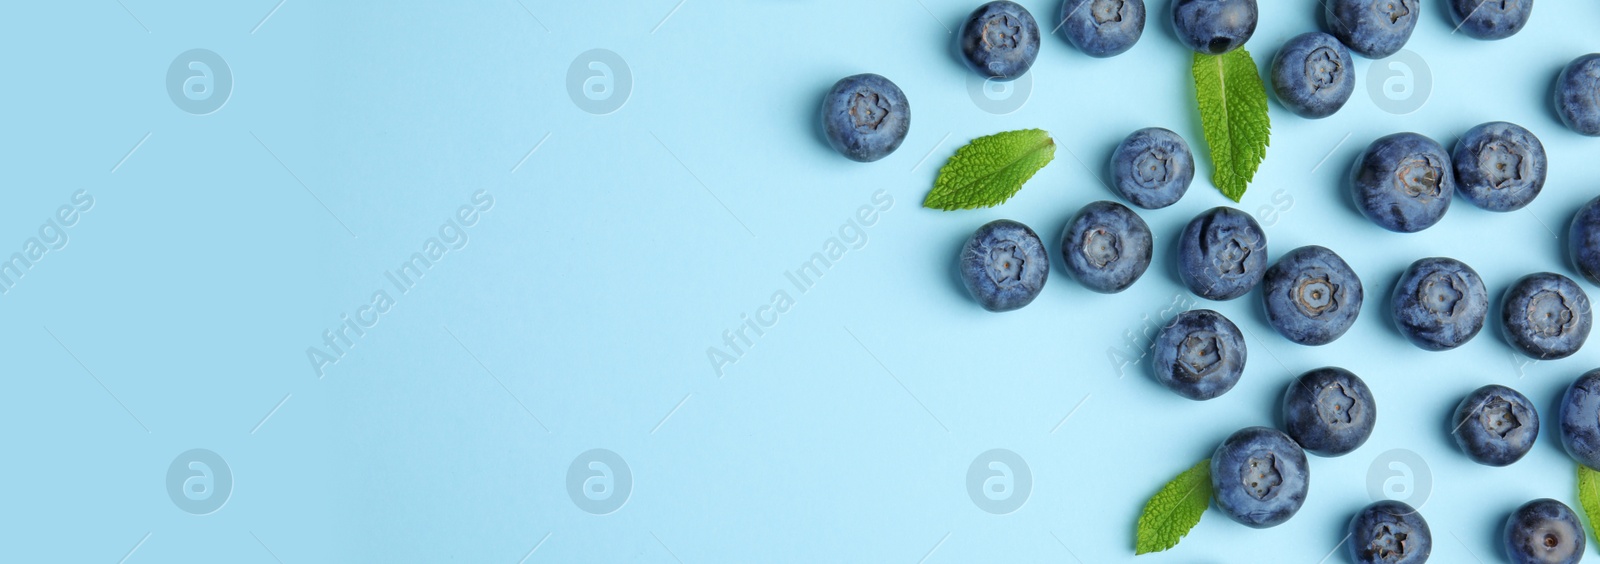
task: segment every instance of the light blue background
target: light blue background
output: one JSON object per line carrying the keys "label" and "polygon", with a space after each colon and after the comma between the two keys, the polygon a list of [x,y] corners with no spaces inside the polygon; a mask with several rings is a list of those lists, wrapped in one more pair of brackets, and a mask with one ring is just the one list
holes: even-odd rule
{"label": "light blue background", "polygon": [[[953,277],[959,243],[983,222],[1008,217],[1032,225],[1051,242],[1077,207],[1113,196],[1098,178],[1115,143],[1140,126],[1170,127],[1203,152],[1188,63],[1167,24],[1168,0],[1152,0],[1144,39],[1122,57],[1091,60],[1057,37],[1045,38],[1022,109],[996,117],[974,105],[949,32],[977,1],[338,2],[93,0],[6,5],[0,51],[8,75],[1,156],[0,257],[12,253],[80,189],[95,197],[64,249],[50,252],[0,300],[0,357],[8,359],[0,419],[7,445],[0,560],[96,562],[577,562],[582,561],[1131,562],[1133,522],[1147,497],[1241,426],[1274,424],[1278,397],[1294,373],[1333,363],[1362,374],[1380,402],[1379,428],[1364,448],[1338,459],[1313,458],[1310,499],[1294,520],[1271,530],[1249,530],[1211,512],[1178,548],[1137,562],[1317,562],[1333,551],[1390,449],[1419,454],[1436,562],[1502,561],[1497,532],[1510,509],[1537,496],[1575,501],[1572,468],[1548,422],[1561,389],[1600,360],[1597,345],[1561,362],[1525,363],[1499,338],[1497,323],[1458,351],[1427,354],[1403,342],[1383,311],[1395,277],[1415,258],[1451,255],[1477,268],[1496,298],[1515,277],[1545,269],[1576,276],[1562,257],[1570,214],[1600,191],[1600,143],[1562,128],[1548,103],[1553,76],[1571,58],[1594,51],[1600,4],[1541,1],[1526,31],[1497,43],[1454,35],[1442,1],[1428,0],[1410,45],[1432,74],[1420,111],[1392,116],[1368,92],[1370,61],[1357,58],[1358,93],[1336,117],[1306,122],[1273,103],[1273,147],[1241,207],[1267,223],[1272,256],[1314,243],[1336,249],[1364,279],[1368,299],[1357,325],[1335,344],[1311,349],[1279,339],[1265,323],[1258,296],[1212,304],[1248,332],[1251,362],[1236,390],[1212,402],[1189,402],[1157,386],[1136,363],[1121,378],[1107,351],[1127,351],[1175,298],[1192,300],[1177,281],[1170,242],[1190,217],[1226,201],[1203,176],[1175,207],[1142,213],[1158,236],[1157,264],[1126,293],[1093,295],[1056,267],[1041,298],[1022,311],[997,316],[978,309]],[[1526,211],[1494,215],[1458,201],[1442,223],[1418,235],[1388,234],[1357,215],[1340,181],[1356,153],[1377,136],[1412,129],[1449,144],[1469,127],[1490,120],[1516,121],[1542,137],[1551,157],[1549,185]],[[919,208],[939,165],[966,139],[1025,126],[1049,129],[1061,150],[1015,199],[996,209],[944,213]],[[819,97],[840,76],[883,73],[907,91],[915,116],[908,140],[892,157],[864,166],[833,154],[814,126]],[[1479,467],[1454,450],[1445,419],[1461,396],[1487,383],[1512,385],[1536,400],[1548,423],[1533,453],[1510,468]],[[224,57],[236,81],[227,104],[211,115],[184,114],[166,96],[166,69],[179,52],[206,47]],[[207,516],[185,514],[166,496],[166,466],[189,448],[209,448],[225,458],[235,481],[227,505]],[[566,494],[567,465],[591,447],[620,453],[635,480],[628,503],[608,516],[581,512]],[[966,495],[967,465],[991,447],[1020,453],[1034,477],[1027,503],[1007,516],[984,513]],[[567,66],[590,48],[612,49],[626,61],[634,83],[621,110],[601,117],[581,111],[567,95]],[[463,249],[450,251],[409,293],[397,294],[385,279],[481,189],[495,198]],[[784,279],[882,189],[894,199],[861,249],[851,250],[807,293]],[[320,380],[304,352],[385,287],[396,305]],[[705,352],[783,288],[796,304],[719,379]],[[1321,26],[1318,2],[1270,0],[1250,47],[1263,69],[1285,39]],[[1043,23],[1054,21],[1059,2],[1026,2]]]}

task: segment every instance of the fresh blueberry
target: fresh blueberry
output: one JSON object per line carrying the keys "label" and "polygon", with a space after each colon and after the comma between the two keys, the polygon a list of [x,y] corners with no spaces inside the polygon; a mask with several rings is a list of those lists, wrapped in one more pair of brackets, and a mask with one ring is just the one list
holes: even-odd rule
{"label": "fresh blueberry", "polygon": [[1167,129],[1151,127],[1135,131],[1123,140],[1113,152],[1110,164],[1114,187],[1121,195],[1135,205],[1147,209],[1160,209],[1176,203],[1185,193],[1193,180],[1195,172],[1195,162],[1188,144],[1180,135]]}
{"label": "fresh blueberry", "polygon": [[1448,0],[1452,17],[1460,31],[1471,37],[1487,40],[1495,40],[1507,38],[1515,34],[1525,26],[1531,14],[1534,0]]}
{"label": "fresh blueberry", "polygon": [[1591,283],[1600,284],[1600,198],[1595,198],[1584,204],[1575,215],[1569,230],[1569,256],[1577,271]]}
{"label": "fresh blueberry", "polygon": [[1451,258],[1424,258],[1413,263],[1403,272],[1395,286],[1391,299],[1393,317],[1401,334],[1417,347],[1431,351],[1441,351],[1455,348],[1475,337],[1484,325],[1489,305],[1486,287],[1478,273],[1466,264]]}
{"label": "fresh blueberry", "polygon": [[1117,293],[1126,289],[1138,280],[1150,265],[1153,237],[1147,224],[1129,208],[1114,202],[1102,201],[1092,203],[1081,209],[1066,225],[1061,240],[1061,247],[1068,269],[1076,279],[1089,289],[1102,293]]}
{"label": "fresh blueberry", "polygon": [[1525,276],[1516,281],[1507,291],[1503,299],[1502,324],[1504,336],[1513,347],[1530,357],[1542,360],[1553,360],[1571,356],[1582,347],[1591,329],[1592,315],[1590,302],[1585,292],[1572,280],[1559,274],[1545,272]]}
{"label": "fresh blueberry", "polygon": [[1452,417],[1452,434],[1458,447],[1474,461],[1488,466],[1507,466],[1522,458],[1535,444],[1540,426],[1537,411],[1531,402],[1522,394],[1508,387],[1497,385],[1488,385],[1475,390],[1459,403]]}
{"label": "fresh blueberry", "polygon": [[1377,409],[1369,387],[1358,377],[1344,368],[1326,367],[1306,372],[1287,387],[1282,404],[1285,432],[1307,451],[1325,457],[1339,456],[1351,452],[1366,442],[1374,429]]}
{"label": "fresh blueberry", "polygon": [[1411,36],[1419,17],[1419,0],[1332,0],[1325,3],[1325,21],[1333,34],[1353,51],[1371,59],[1380,59],[1392,55],[1402,49]]}
{"label": "fresh blueberry", "polygon": [[1266,427],[1249,427],[1233,433],[1217,448],[1211,460],[1210,469],[1215,501],[1220,509],[1233,520],[1254,528],[1267,528],[1286,522],[1303,506],[1309,483],[1309,472],[1306,455],[1300,445],[1282,432]]}
{"label": "fresh blueberry", "polygon": [[1529,204],[1541,191],[1545,182],[1548,163],[1543,145],[1534,134],[1518,125],[1506,122],[1492,122],[1479,125],[1468,131],[1456,144],[1452,157],[1458,192],[1471,203],[1485,210],[1501,212],[1517,210]]}
{"label": "fresh blueberry", "polygon": [[1098,58],[1111,57],[1125,52],[1136,44],[1142,34],[1146,17],[1144,0],[1064,0],[1061,9],[1061,28],[1070,42],[1086,54]]}
{"label": "fresh blueberry", "polygon": [[1560,118],[1569,128],[1578,133],[1589,136],[1600,136],[1600,53],[1582,55],[1570,63],[1563,69],[1558,78],[1554,96],[1556,108]]}
{"label": "fresh blueberry", "polygon": [[987,3],[975,10],[965,21],[959,32],[958,43],[962,57],[969,67],[984,77],[999,81],[1011,81],[1025,74],[1036,59],[1040,45],[1039,27],[1029,10],[1014,2],[1001,0]]}
{"label": "fresh blueberry", "polygon": [[1581,561],[1586,545],[1585,531],[1575,512],[1562,502],[1548,498],[1531,501],[1521,506],[1508,517],[1503,532],[1505,549],[1512,564],[1575,564]]}
{"label": "fresh blueberry", "polygon": [[1172,21],[1177,36],[1180,42],[1194,51],[1214,55],[1224,54],[1245,44],[1256,30],[1259,14],[1256,0],[1173,0]]}
{"label": "fresh blueberry", "polygon": [[1600,369],[1594,369],[1582,375],[1568,387],[1564,394],[1559,408],[1560,436],[1564,450],[1575,460],[1592,469],[1600,469]]}
{"label": "fresh blueberry", "polygon": [[1352,58],[1347,48],[1332,36],[1318,32],[1310,32],[1292,38],[1275,56],[1272,63],[1271,82],[1279,101],[1288,109],[1301,117],[1319,119],[1332,115],[1344,106],[1354,91],[1355,80]]}
{"label": "fresh blueberry", "polygon": [[1044,245],[1035,232],[1025,225],[1011,220],[997,220],[980,227],[963,247],[958,266],[965,287],[984,309],[995,312],[1016,310],[1029,304],[1039,295],[1048,277],[1049,263]]}
{"label": "fresh blueberry", "polygon": [[823,128],[831,146],[846,157],[859,162],[872,162],[886,157],[899,147],[907,135],[910,121],[910,107],[902,91],[891,80],[876,74],[859,74],[842,79],[836,83],[824,99],[820,113]]}
{"label": "fresh blueberry", "polygon": [[1348,553],[1354,564],[1425,564],[1431,553],[1431,532],[1426,522],[1415,508],[1403,502],[1390,500],[1383,500],[1368,505],[1353,517],[1348,528]]}
{"label": "fresh blueberry", "polygon": [[1186,286],[1198,296],[1213,300],[1231,300],[1244,295],[1261,282],[1267,266],[1267,238],[1260,225],[1248,214],[1229,207],[1217,207],[1203,213],[1189,222],[1179,238],[1178,256],[1180,277]]}
{"label": "fresh blueberry", "polygon": [[1226,317],[1212,310],[1201,309],[1183,312],[1175,317],[1157,336],[1153,346],[1152,361],[1155,377],[1159,382],[1179,395],[1194,400],[1208,400],[1222,395],[1234,387],[1240,378],[1247,359],[1246,343],[1239,329]]}
{"label": "fresh blueberry", "polygon": [[1392,231],[1406,233],[1416,232],[1436,224],[1448,210],[1454,190],[1455,182],[1449,155],[1439,143],[1425,136],[1414,133],[1399,133],[1382,137],[1371,144],[1355,162],[1351,170],[1350,183],[1357,206],[1364,215],[1379,226]]}
{"label": "fresh blueberry", "polygon": [[1263,289],[1263,297],[1269,323],[1284,337],[1298,344],[1316,346],[1330,343],[1344,334],[1357,319],[1363,300],[1363,288],[1358,277],[1345,261],[1332,251],[1323,247],[1312,245],[1298,248],[1284,255],[1266,271]]}

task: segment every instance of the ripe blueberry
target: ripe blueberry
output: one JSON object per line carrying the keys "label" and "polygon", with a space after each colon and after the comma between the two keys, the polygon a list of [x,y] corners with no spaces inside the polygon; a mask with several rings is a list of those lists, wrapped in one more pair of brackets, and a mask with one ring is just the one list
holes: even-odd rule
{"label": "ripe blueberry", "polygon": [[1267,427],[1249,427],[1233,433],[1217,448],[1211,460],[1210,469],[1215,501],[1220,509],[1233,520],[1254,528],[1267,528],[1283,523],[1293,516],[1303,505],[1309,484],[1309,471],[1306,456],[1302,448],[1284,433]]}
{"label": "ripe blueberry", "polygon": [[1480,39],[1491,40],[1503,39],[1514,35],[1525,26],[1531,14],[1534,0],[1448,0],[1452,17],[1457,25],[1457,29],[1469,36]]}
{"label": "ripe blueberry", "polygon": [[1135,131],[1123,140],[1114,151],[1110,163],[1112,181],[1117,192],[1136,206],[1147,209],[1164,208],[1176,202],[1185,194],[1195,174],[1195,162],[1191,151],[1185,140],[1175,132],[1162,128],[1151,127]]}
{"label": "ripe blueberry", "polygon": [[959,273],[966,288],[984,309],[995,312],[1011,311],[1026,306],[1036,298],[1045,284],[1049,270],[1049,263],[1044,245],[1036,233],[1025,225],[1011,220],[997,220],[980,227],[963,247],[958,265]]}
{"label": "ripe blueberry", "polygon": [[1241,331],[1229,320],[1218,312],[1201,309],[1183,312],[1175,317],[1157,336],[1153,344],[1152,363],[1156,380],[1179,395],[1194,400],[1209,400],[1224,394],[1235,386],[1240,378],[1247,359],[1247,347]]}
{"label": "ripe blueberry", "polygon": [[1336,37],[1353,51],[1371,59],[1385,58],[1399,51],[1409,39],[1419,18],[1419,0],[1331,0],[1325,3],[1325,19],[1328,27]]}
{"label": "ripe blueberry", "polygon": [[1366,442],[1374,429],[1377,409],[1370,390],[1359,377],[1345,369],[1334,367],[1326,367],[1307,372],[1288,385],[1283,398],[1282,411],[1285,432],[1307,451],[1322,456],[1338,456],[1351,452]]}
{"label": "ripe blueberry", "polygon": [[1600,469],[1600,368],[1585,373],[1571,384],[1564,393],[1559,409],[1560,437],[1564,450],[1576,461],[1592,469]]}
{"label": "ripe blueberry", "polygon": [[1294,37],[1275,55],[1272,63],[1271,82],[1279,101],[1289,110],[1302,117],[1316,119],[1330,116],[1342,108],[1354,92],[1355,82],[1353,63],[1349,50],[1332,36],[1319,32],[1311,32]]}
{"label": "ripe blueberry", "polygon": [[1456,443],[1469,458],[1481,464],[1492,466],[1507,466],[1522,458],[1535,445],[1540,425],[1537,410],[1524,395],[1508,387],[1497,385],[1488,385],[1475,390],[1459,403],[1452,417],[1452,434]]}
{"label": "ripe blueberry", "polygon": [[1203,213],[1189,222],[1180,236],[1178,254],[1180,276],[1186,286],[1198,296],[1213,300],[1230,300],[1242,296],[1261,282],[1267,268],[1267,238],[1261,227],[1249,214],[1227,207],[1217,207]]}
{"label": "ripe blueberry", "polygon": [[1600,284],[1600,198],[1595,198],[1584,204],[1575,215],[1569,230],[1569,256],[1574,266],[1581,275],[1593,283]]}
{"label": "ripe blueberry", "polygon": [[1562,502],[1547,498],[1531,501],[1521,506],[1508,517],[1503,532],[1503,545],[1512,564],[1575,564],[1581,561],[1586,545],[1586,533],[1575,512]]}
{"label": "ripe blueberry", "polygon": [[1353,517],[1348,528],[1348,553],[1354,564],[1424,564],[1431,554],[1431,532],[1426,522],[1415,508],[1403,502],[1390,500],[1385,500],[1369,504]]}
{"label": "ripe blueberry", "polygon": [[1363,301],[1363,288],[1355,272],[1334,252],[1323,247],[1313,245],[1298,248],[1282,256],[1265,274],[1263,297],[1269,323],[1286,339],[1304,345],[1325,345],[1343,335],[1356,320]]}
{"label": "ripe blueberry", "polygon": [[1064,0],[1061,9],[1060,26],[1069,41],[1086,54],[1098,58],[1111,57],[1125,52],[1136,44],[1142,34],[1146,17],[1144,0]]}
{"label": "ripe blueberry", "polygon": [[1554,96],[1557,113],[1565,125],[1577,133],[1589,136],[1600,136],[1600,53],[1582,55],[1564,67],[1557,80]]}
{"label": "ripe blueberry", "polygon": [[859,74],[839,80],[824,98],[820,114],[825,134],[831,146],[846,157],[859,162],[872,162],[886,157],[899,147],[907,135],[910,121],[910,107],[902,91],[890,80],[877,74]]}
{"label": "ripe blueberry", "polygon": [[1414,345],[1425,350],[1438,351],[1453,349],[1472,339],[1483,327],[1489,306],[1486,287],[1478,273],[1466,264],[1451,258],[1424,258],[1413,263],[1401,274],[1390,299],[1393,317],[1401,334]]}
{"label": "ripe blueberry", "polygon": [[1585,292],[1573,280],[1558,274],[1546,272],[1528,275],[1519,279],[1507,290],[1503,299],[1501,316],[1504,336],[1514,348],[1535,359],[1550,360],[1564,358],[1577,352],[1583,345],[1591,329],[1592,315],[1590,302]]}
{"label": "ripe blueberry", "polygon": [[1151,259],[1153,237],[1147,224],[1129,208],[1114,202],[1102,201],[1089,204],[1079,211],[1067,224],[1061,237],[1061,248],[1069,272],[1086,287],[1099,293],[1116,293],[1126,289],[1139,279],[1149,266]]}
{"label": "ripe blueberry", "polygon": [[1257,27],[1259,13],[1256,0],[1173,0],[1172,21],[1178,40],[1193,51],[1214,55],[1224,54],[1243,45],[1250,39]]}
{"label": "ripe blueberry", "polygon": [[1442,219],[1450,204],[1455,184],[1450,157],[1443,147],[1428,137],[1414,133],[1399,133],[1383,137],[1373,142],[1355,162],[1351,170],[1350,184],[1358,209],[1374,223],[1390,231],[1410,233],[1430,227]]}
{"label": "ripe blueberry", "polygon": [[1456,144],[1452,157],[1458,192],[1471,203],[1485,210],[1501,212],[1517,210],[1529,204],[1541,191],[1545,182],[1548,163],[1543,145],[1534,134],[1518,125],[1506,122],[1490,122],[1475,127],[1467,132]]}
{"label": "ripe blueberry", "polygon": [[1039,27],[1029,10],[1014,2],[1001,0],[987,3],[979,7],[966,19],[959,32],[958,43],[963,60],[970,68],[986,78],[1001,81],[1013,80],[1025,74],[1036,59],[1040,45]]}

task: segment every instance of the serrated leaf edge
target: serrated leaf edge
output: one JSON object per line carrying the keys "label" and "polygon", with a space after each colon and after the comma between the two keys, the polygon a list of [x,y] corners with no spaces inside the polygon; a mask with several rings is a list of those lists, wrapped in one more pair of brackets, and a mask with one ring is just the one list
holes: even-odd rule
{"label": "serrated leaf edge", "polygon": [[[1181,532],[1171,545],[1146,551],[1142,543],[1147,529],[1146,524],[1170,519],[1172,514],[1180,508],[1197,492],[1205,489],[1208,499],[1210,486],[1209,470],[1210,458],[1203,460],[1180,473],[1157,490],[1146,503],[1136,524],[1135,539],[1135,554],[1139,555],[1166,551],[1176,546],[1198,524],[1199,519],[1185,531]],[[1164,514],[1152,515],[1152,504],[1170,486],[1192,473],[1192,472],[1203,471],[1208,475],[1198,481],[1175,503],[1166,510]],[[1209,510],[1210,500],[1206,499],[1206,509],[1202,509],[1202,519],[1205,510]]]}
{"label": "serrated leaf edge", "polygon": [[1595,534],[1598,542],[1600,542],[1600,473],[1580,463],[1576,463],[1579,505],[1589,520],[1590,524],[1589,530]]}
{"label": "serrated leaf edge", "polygon": [[[945,211],[994,207],[1004,203],[1016,195],[1026,183],[1044,167],[1054,160],[1055,141],[1048,131],[1037,128],[1027,128],[1000,132],[975,138],[957,150],[940,169],[935,179],[933,188],[924,199],[923,207]],[[984,140],[1008,134],[1026,132],[1038,132],[1044,136],[1040,143],[1018,153],[1013,159],[980,178],[962,186],[974,186],[1022,162],[1031,156],[1047,150],[1051,153],[1044,162],[1023,176],[1017,186],[997,201],[985,204],[974,201],[957,202],[953,195],[958,191],[954,188],[941,189],[941,181],[945,178],[946,172],[976,149],[977,145]]]}

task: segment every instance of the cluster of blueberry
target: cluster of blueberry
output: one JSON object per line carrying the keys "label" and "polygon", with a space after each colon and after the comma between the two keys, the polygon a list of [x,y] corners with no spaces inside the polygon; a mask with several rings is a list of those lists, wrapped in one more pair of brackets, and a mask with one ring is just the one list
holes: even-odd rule
{"label": "cluster of blueberry", "polygon": [[[1348,186],[1362,214],[1385,229],[1406,234],[1440,222],[1455,193],[1486,211],[1521,210],[1541,192],[1548,162],[1539,138],[1516,124],[1492,121],[1469,130],[1451,151],[1419,133],[1399,133],[1378,139],[1363,152],[1349,172]],[[1361,279],[1334,251],[1315,245],[1294,249],[1269,265],[1265,232],[1250,215],[1220,206],[1189,221],[1177,241],[1180,279],[1191,292],[1210,300],[1233,300],[1260,286],[1269,324],[1286,339],[1309,347],[1332,343],[1354,325],[1364,297]],[[1310,477],[1306,453],[1337,457],[1359,448],[1373,432],[1377,410],[1371,391],[1359,377],[1342,368],[1328,367],[1306,372],[1288,386],[1282,401],[1282,429],[1250,427],[1228,436],[1210,459],[1216,505],[1236,521],[1258,529],[1286,522],[1303,504]],[[1327,0],[1325,17],[1332,34],[1313,32],[1292,38],[1272,60],[1271,85],[1283,107],[1313,120],[1337,113],[1354,91],[1351,51],[1374,60],[1392,55],[1406,44],[1419,18],[1418,0]],[[1487,289],[1475,270],[1454,258],[1422,258],[1408,267],[1395,284],[1389,302],[1397,328],[1415,346],[1432,352],[1457,348],[1480,333],[1490,308]],[[1240,328],[1217,311],[1198,309],[1178,314],[1152,342],[1154,379],[1184,398],[1207,401],[1230,391],[1241,377],[1248,353]],[[1059,241],[1067,272],[1092,291],[1115,294],[1132,286],[1150,266],[1154,236],[1143,218],[1123,204],[1104,200],[1086,205],[1068,220]],[[1025,224],[1003,219],[982,226],[961,248],[958,273],[977,304],[994,313],[1022,308],[1039,296],[1051,270],[1044,242]],[[1520,278],[1505,292],[1500,311],[1504,337],[1513,348],[1535,359],[1557,359],[1573,355],[1586,342],[1593,319],[1585,290],[1565,276],[1545,271]],[[835,150],[859,162],[879,160],[899,147],[909,127],[909,107],[901,90],[882,76],[867,74],[842,79],[826,97],[822,112],[823,129]],[[1463,399],[1454,414],[1453,439],[1469,458],[1484,465],[1506,466],[1522,458],[1538,439],[1538,413],[1527,397],[1505,386],[1484,386]],[[1146,128],[1127,136],[1111,155],[1114,190],[1136,207],[1158,210],[1183,197],[1195,175],[1195,161],[1186,140],[1168,129]],[[1013,80],[1027,73],[1039,51],[1040,33],[1034,17],[1016,2],[996,1],[982,5],[965,21],[956,40],[963,62],[990,80]],[[1360,563],[1422,563],[1432,551],[1428,525],[1414,508],[1395,500],[1369,504],[1350,521],[1350,557]],[[1560,501],[1540,499],[1519,507],[1506,521],[1503,541],[1515,562],[1578,562],[1586,537],[1575,513]],[[1141,37],[1145,21],[1144,0],[1064,0],[1059,27],[1071,43],[1088,55],[1107,58],[1129,50]],[[1171,21],[1180,42],[1196,52],[1217,55],[1241,47],[1254,33],[1258,17],[1257,0],[1173,0]],[[1571,458],[1600,470],[1600,368],[1574,381],[1560,404],[1561,442]],[[1556,80],[1555,105],[1563,122],[1578,133],[1600,137],[1600,53],[1573,60]],[[1531,13],[1532,1],[1448,0],[1458,30],[1481,40],[1505,39],[1523,29]],[[1600,197],[1582,207],[1570,227],[1570,258],[1583,277],[1600,285]]]}

